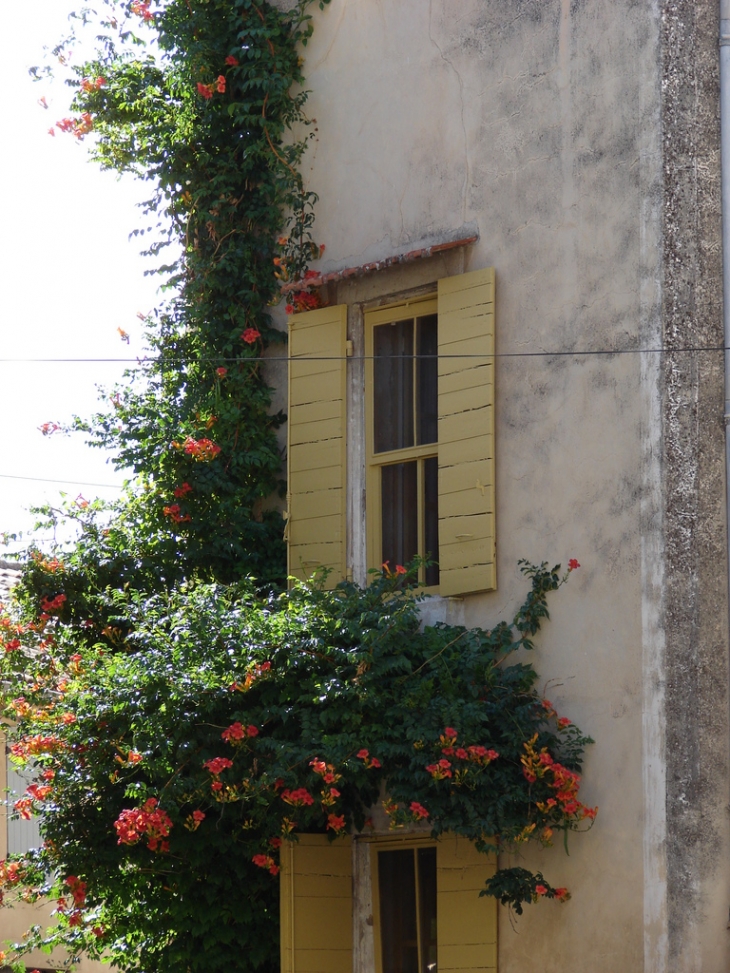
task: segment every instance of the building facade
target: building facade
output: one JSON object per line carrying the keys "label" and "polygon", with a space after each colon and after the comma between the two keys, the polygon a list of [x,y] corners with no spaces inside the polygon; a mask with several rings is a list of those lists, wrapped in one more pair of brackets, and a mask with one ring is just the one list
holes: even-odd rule
{"label": "building facade", "polygon": [[[499,973],[616,973],[724,973],[730,966],[730,874],[728,636],[718,47],[720,8],[713,0],[334,0],[316,16],[304,68],[317,132],[303,164],[307,188],[318,194],[317,237],[327,248],[319,268],[323,309],[291,317],[289,541],[291,573],[306,573],[321,563],[364,584],[368,569],[413,553],[439,553],[440,571],[423,578],[433,593],[425,617],[485,628],[514,611],[523,592],[517,561],[580,561],[582,567],[556,596],[533,659],[555,706],[594,738],[583,773],[585,801],[600,808],[594,830],[562,849],[527,850],[523,861],[573,892],[569,904],[539,903],[517,918],[498,908],[495,961]],[[376,918],[356,905],[364,879],[355,880],[351,952],[355,973],[378,969]],[[461,954],[462,969],[491,969],[486,948]],[[420,355],[425,361],[406,376],[401,363]],[[324,959],[305,973],[335,973]]]}

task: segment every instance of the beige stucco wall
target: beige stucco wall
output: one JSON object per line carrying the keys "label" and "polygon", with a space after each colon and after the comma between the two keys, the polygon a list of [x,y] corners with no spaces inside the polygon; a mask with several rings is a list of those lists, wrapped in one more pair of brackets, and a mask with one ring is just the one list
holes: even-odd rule
{"label": "beige stucco wall", "polygon": [[[552,702],[596,739],[585,766],[584,797],[601,808],[592,834],[571,838],[569,858],[561,848],[525,854],[525,862],[574,893],[569,905],[541,903],[516,920],[501,909],[499,973],[614,973],[621,971],[722,973],[730,965],[727,797],[727,699],[724,687],[712,703],[714,729],[696,735],[696,766],[713,765],[716,783],[703,789],[703,825],[696,828],[695,866],[688,867],[671,831],[679,799],[668,784],[667,731],[667,684],[672,651],[665,592],[683,577],[696,593],[704,583],[699,557],[681,564],[667,546],[678,523],[719,538],[724,530],[721,437],[685,441],[705,462],[706,476],[697,486],[691,524],[668,493],[674,459],[666,452],[668,413],[697,407],[684,402],[703,381],[713,418],[718,391],[717,363],[703,359],[674,395],[665,358],[651,351],[665,342],[673,284],[666,241],[671,187],[666,165],[667,108],[666,67],[666,15],[671,3],[630,0],[336,0],[317,18],[305,57],[310,113],[318,131],[303,165],[307,187],[319,194],[316,238],[328,247],[322,270],[342,269],[478,229],[479,243],[461,252],[330,286],[329,300],[351,305],[350,336],[359,346],[358,305],[462,271],[494,265],[497,277],[497,457],[498,591],[434,609],[483,627],[513,613],[525,588],[516,560],[581,561],[582,567],[551,600],[551,616],[533,658]],[[350,560],[356,579],[364,575],[361,372],[350,364]],[[726,688],[727,621],[720,541],[711,573],[716,616],[704,635],[708,649],[701,666],[716,666],[715,680]]]}

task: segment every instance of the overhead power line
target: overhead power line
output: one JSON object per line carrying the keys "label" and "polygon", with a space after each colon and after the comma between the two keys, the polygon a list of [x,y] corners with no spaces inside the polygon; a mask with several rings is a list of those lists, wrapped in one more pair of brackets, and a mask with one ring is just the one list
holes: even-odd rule
{"label": "overhead power line", "polygon": [[0,474],[0,478],[28,481],[61,484],[66,484],[76,486],[83,486],[116,489],[120,490],[124,488],[118,484],[110,484],[96,483],[66,479],[54,479],[16,475],[4,474]]}
{"label": "overhead power line", "polygon": [[489,354],[451,354],[414,356],[410,355],[368,356],[363,355],[341,356],[304,356],[300,357],[282,356],[248,357],[218,357],[191,359],[175,356],[158,359],[150,357],[141,358],[0,358],[0,364],[40,364],[44,363],[63,364],[91,364],[108,363],[140,365],[153,362],[162,364],[244,363],[307,361],[369,360],[382,357],[390,360],[404,358],[482,359],[580,357],[603,356],[618,356],[652,354],[674,355],[730,351],[730,347],[722,345],[712,346],[691,346],[676,348],[620,348],[573,350],[553,350],[510,352],[497,352]]}

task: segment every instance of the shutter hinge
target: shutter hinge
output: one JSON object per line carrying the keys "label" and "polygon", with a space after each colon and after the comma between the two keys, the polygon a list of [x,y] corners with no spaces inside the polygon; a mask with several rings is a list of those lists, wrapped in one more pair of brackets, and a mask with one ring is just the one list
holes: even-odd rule
{"label": "shutter hinge", "polygon": [[354,346],[352,340],[348,339],[346,342],[346,356],[349,357],[353,356],[354,352]]}

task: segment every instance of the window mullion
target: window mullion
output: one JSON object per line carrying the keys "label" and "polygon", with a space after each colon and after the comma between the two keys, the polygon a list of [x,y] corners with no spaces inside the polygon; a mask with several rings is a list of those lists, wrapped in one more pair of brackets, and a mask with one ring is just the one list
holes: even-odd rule
{"label": "window mullion", "polygon": [[[413,326],[413,445],[420,445],[419,434],[419,361],[418,357],[419,345],[419,323],[418,318],[414,318]],[[424,492],[423,461],[419,459],[417,465],[417,552],[419,556],[423,555],[425,540],[424,519],[424,505],[425,497]],[[418,572],[419,583],[424,581],[424,570],[421,565]],[[419,937],[419,965],[420,963],[420,935]]]}
{"label": "window mullion", "polygon": [[[419,459],[417,465],[417,495],[418,515],[418,555],[423,557],[425,550],[425,469],[423,459]],[[422,564],[419,568],[418,575],[419,582],[425,582],[425,569]]]}
{"label": "window mullion", "polygon": [[419,859],[417,847],[413,849],[414,861],[415,889],[416,921],[416,930],[418,961],[418,973],[424,973],[424,965],[422,953],[422,942],[420,888]]}

